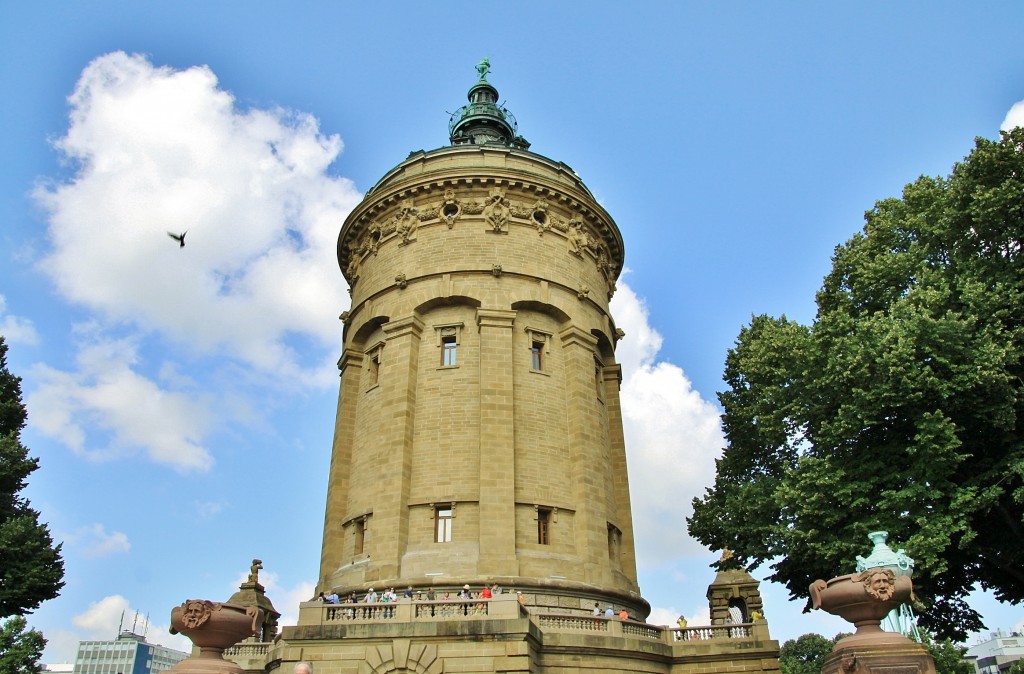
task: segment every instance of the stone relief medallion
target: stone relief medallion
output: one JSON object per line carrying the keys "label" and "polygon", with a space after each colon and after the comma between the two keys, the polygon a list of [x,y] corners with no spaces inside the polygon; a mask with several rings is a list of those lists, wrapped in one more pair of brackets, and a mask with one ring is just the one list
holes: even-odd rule
{"label": "stone relief medallion", "polygon": [[215,607],[214,603],[207,600],[188,600],[181,605],[183,606],[182,622],[187,629],[194,629],[202,625],[208,621]]}
{"label": "stone relief medallion", "polygon": [[438,213],[449,229],[453,228],[460,215],[462,210],[459,202],[453,189],[446,189],[444,196],[444,200],[440,205],[438,209]]}
{"label": "stone relief medallion", "polygon": [[590,236],[585,227],[582,219],[578,216],[574,216],[569,220],[567,235],[569,246],[569,252],[578,257],[583,257],[583,250],[591,248],[592,244]]}
{"label": "stone relief medallion", "polygon": [[877,568],[866,570],[860,575],[860,579],[863,584],[868,595],[881,601],[887,601],[893,598],[895,590],[895,575],[892,570]]}
{"label": "stone relief medallion", "polygon": [[496,188],[492,189],[486,205],[483,210],[484,217],[493,232],[507,232],[510,215],[509,203],[502,190]]}
{"label": "stone relief medallion", "polygon": [[395,231],[401,238],[403,244],[407,244],[416,239],[415,238],[419,220],[418,216],[419,212],[413,204],[412,200],[405,200],[398,213],[393,217]]}

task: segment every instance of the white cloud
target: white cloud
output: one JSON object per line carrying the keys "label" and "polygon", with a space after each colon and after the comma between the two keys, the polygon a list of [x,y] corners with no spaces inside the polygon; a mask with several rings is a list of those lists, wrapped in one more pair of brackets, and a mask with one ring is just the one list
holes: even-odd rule
{"label": "white cloud", "polygon": [[162,388],[133,369],[138,362],[137,347],[130,339],[112,340],[93,334],[91,343],[79,349],[76,372],[64,372],[45,365],[35,365],[30,372],[37,388],[26,397],[32,426],[47,435],[57,439],[77,453],[93,460],[107,460],[143,451],[153,462],[171,466],[179,471],[206,470],[212,465],[212,456],[200,442],[214,422],[213,404],[203,396]]}
{"label": "white cloud", "polygon": [[6,313],[6,297],[0,293],[0,336],[4,337],[7,344],[19,343],[29,345],[34,345],[38,343],[38,335],[31,320]]}
{"label": "white cloud", "polygon": [[[282,613],[278,623],[278,626],[297,625],[299,603],[308,601],[315,596],[315,583],[302,581],[289,588],[284,587],[279,584],[279,576],[275,572],[261,570],[259,574],[259,583],[264,586],[267,597],[270,598],[276,610]],[[248,572],[242,572],[237,578],[232,592],[248,579]]]}
{"label": "white cloud", "polygon": [[210,519],[220,514],[225,509],[225,503],[222,501],[195,501],[193,505],[199,517],[203,519]]}
{"label": "white cloud", "polygon": [[1010,108],[1000,127],[1001,130],[1008,131],[1016,127],[1024,126],[1024,100],[1017,102]]}
{"label": "white cloud", "polygon": [[[349,180],[327,176],[327,169],[342,149],[340,137],[321,134],[313,116],[284,110],[238,109],[232,94],[221,89],[213,72],[204,66],[180,70],[153,66],[142,56],[118,52],[99,57],[85,68],[69,100],[71,108],[68,132],[55,144],[75,168],[71,180],[37,187],[34,197],[47,209],[52,250],[41,264],[66,298],[94,310],[101,318],[159,332],[196,351],[234,357],[253,369],[306,383],[331,379],[330,370],[299,355],[293,337],[333,349],[340,329],[334,318],[349,300],[333,253],[340,223],[360,197]],[[164,233],[187,230],[184,249]]]}
{"label": "white cloud", "polygon": [[695,391],[682,369],[670,363],[656,360],[663,338],[649,326],[647,308],[627,284],[621,282],[611,306],[616,322],[627,334],[617,348],[617,359],[624,369],[621,396],[637,554],[637,559],[645,566],[654,567],[678,557],[706,554],[707,550],[687,535],[685,517],[693,511],[689,499],[714,481],[715,461],[724,445],[718,409]]}
{"label": "white cloud", "polygon": [[96,523],[88,526],[78,528],[73,533],[62,536],[65,544],[81,548],[84,556],[93,558],[106,556],[122,552],[128,552],[131,547],[126,534],[116,531],[108,533],[102,524]]}
{"label": "white cloud", "polygon": [[680,614],[684,616],[687,622],[688,627],[706,626],[711,624],[710,615],[710,607],[705,603],[694,606],[690,611],[682,612],[678,611],[673,607],[653,607],[650,615],[646,621],[651,624],[660,625],[673,628],[678,627],[677,621]]}
{"label": "white cloud", "polygon": [[[191,642],[181,634],[170,636],[167,625],[146,624],[145,615],[130,606],[128,600],[120,595],[109,595],[89,605],[85,612],[72,617],[71,622],[79,631],[77,640],[111,640],[118,632],[119,627],[123,630],[133,630],[138,634],[144,635],[150,643],[160,644],[187,653],[191,651]],[[62,635],[61,644],[69,641],[66,635]],[[57,657],[66,658],[65,653],[54,653]]]}

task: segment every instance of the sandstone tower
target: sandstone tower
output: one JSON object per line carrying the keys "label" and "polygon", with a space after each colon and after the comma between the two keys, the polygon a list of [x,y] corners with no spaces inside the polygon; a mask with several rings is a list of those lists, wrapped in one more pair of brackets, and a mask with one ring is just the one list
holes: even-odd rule
{"label": "sandstone tower", "polygon": [[337,254],[352,291],[351,309],[345,317],[344,352],[318,591],[346,593],[383,585],[456,589],[494,584],[548,594],[552,601],[626,605],[632,614],[645,618],[649,610],[638,591],[619,395],[620,370],[613,353],[618,334],[607,306],[623,263],[623,243],[616,224],[569,167],[528,151],[509,112],[497,104],[498,93],[482,72],[465,105],[451,120],[451,146],[412,154],[377,183],[343,224]]}
{"label": "sandstone tower", "polygon": [[[778,647],[760,614],[746,613],[742,623],[670,628],[645,623],[651,608],[639,594],[619,393],[620,369],[615,360],[616,328],[608,306],[624,261],[620,230],[571,168],[531,151],[489,81],[486,58],[466,104],[452,116],[448,147],[414,152],[370,189],[342,226],[337,253],[353,299],[345,313],[340,385],[317,593],[341,595],[341,602],[303,601],[297,626],[285,627],[273,641],[242,643],[231,654],[251,672],[290,672],[297,661],[313,662],[315,674],[384,674],[389,672],[565,674],[627,672],[719,674],[778,673]],[[719,586],[708,596],[727,611],[740,589],[746,605],[761,607],[756,580]],[[393,586],[397,602],[365,601]],[[481,590],[496,584],[505,591],[488,596]]]}

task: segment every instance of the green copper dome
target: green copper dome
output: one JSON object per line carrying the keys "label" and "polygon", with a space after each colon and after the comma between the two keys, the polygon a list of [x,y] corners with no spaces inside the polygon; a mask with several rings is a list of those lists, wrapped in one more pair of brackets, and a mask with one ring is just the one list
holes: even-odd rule
{"label": "green copper dome", "polygon": [[468,93],[469,104],[462,107],[452,114],[449,123],[450,140],[452,145],[475,144],[495,144],[522,149],[528,149],[530,144],[523,138],[517,134],[517,123],[512,113],[503,106],[498,104],[498,90],[486,80],[486,76],[490,69],[489,59],[485,58],[476,67],[479,77],[478,81],[471,87]]}

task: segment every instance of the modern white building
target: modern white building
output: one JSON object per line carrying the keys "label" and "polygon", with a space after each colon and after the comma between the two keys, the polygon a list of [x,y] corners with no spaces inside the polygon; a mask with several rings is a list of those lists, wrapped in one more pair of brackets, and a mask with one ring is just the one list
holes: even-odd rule
{"label": "modern white building", "polygon": [[1024,657],[1024,635],[1016,631],[1007,636],[1001,629],[993,632],[990,639],[971,646],[967,652],[967,656],[974,659],[976,668],[979,674],[999,674],[1008,670],[1016,662]]}
{"label": "modern white building", "polygon": [[163,671],[188,658],[189,654],[184,652],[146,642],[144,637],[129,631],[122,631],[115,641],[82,641],[79,645],[72,674],[154,674]]}

